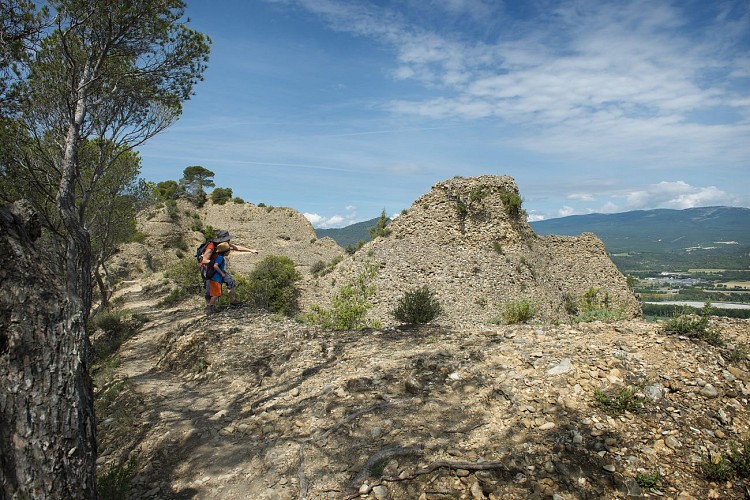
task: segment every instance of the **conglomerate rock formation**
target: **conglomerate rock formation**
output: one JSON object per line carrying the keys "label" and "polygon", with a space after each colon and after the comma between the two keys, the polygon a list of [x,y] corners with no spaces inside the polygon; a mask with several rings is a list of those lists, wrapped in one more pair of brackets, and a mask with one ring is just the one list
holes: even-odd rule
{"label": "conglomerate rock formation", "polygon": [[337,288],[358,276],[368,264],[380,268],[373,282],[377,289],[370,316],[386,324],[393,322],[390,313],[405,292],[427,285],[436,295],[445,309],[439,322],[455,324],[485,323],[498,315],[499,308],[508,303],[528,300],[535,306],[537,319],[548,321],[566,320],[573,314],[587,292],[598,291],[593,300],[611,309],[620,311],[624,318],[639,317],[640,308],[625,279],[609,258],[602,243],[595,235],[586,233],[576,237],[536,235],[528,224],[520,205],[520,196],[514,180],[507,176],[482,176],[473,178],[457,177],[438,183],[388,226],[390,234],[369,242],[352,257],[339,264],[331,273],[309,282],[304,290],[302,303],[308,306],[318,304],[325,307]]}

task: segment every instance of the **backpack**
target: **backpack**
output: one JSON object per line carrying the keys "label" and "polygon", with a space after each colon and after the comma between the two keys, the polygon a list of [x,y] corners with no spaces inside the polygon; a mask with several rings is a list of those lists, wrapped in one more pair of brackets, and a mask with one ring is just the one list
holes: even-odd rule
{"label": "backpack", "polygon": [[[207,240],[199,246],[196,250],[196,259],[200,268],[201,276],[204,281],[210,279],[214,275],[216,271],[214,265],[216,258],[218,254],[215,251],[215,245],[212,240]],[[203,255],[205,251],[209,244],[214,244],[214,252],[213,250],[209,261],[206,265],[202,264]]]}

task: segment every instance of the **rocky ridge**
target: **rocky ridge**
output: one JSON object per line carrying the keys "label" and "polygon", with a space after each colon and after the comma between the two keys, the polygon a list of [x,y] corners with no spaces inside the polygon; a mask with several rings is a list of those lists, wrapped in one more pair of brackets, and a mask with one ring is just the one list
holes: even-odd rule
{"label": "rocky ridge", "polygon": [[[722,348],[661,332],[659,324],[630,321],[613,324],[518,325],[453,328],[441,325],[334,333],[244,309],[228,309],[207,318],[196,313],[198,303],[160,311],[148,310],[137,283],[122,291],[128,305],[153,318],[138,335],[122,347],[119,374],[108,387],[125,386],[99,416],[101,469],[133,459],[139,464],[132,483],[131,498],[314,499],[486,499],[671,498],[676,499],[743,498],[748,480],[735,477],[713,482],[706,479],[700,464],[728,454],[732,444],[750,439],[748,359],[730,356],[733,346],[750,342],[749,321],[711,319],[728,344]],[[609,392],[632,387],[646,403],[616,416],[597,403],[596,391]],[[654,488],[638,485],[646,477],[658,477]]]}
{"label": "rocky ridge", "polygon": [[390,234],[367,243],[352,257],[343,261],[327,276],[307,281],[302,294],[302,305],[327,304],[340,286],[354,279],[368,265],[375,265],[379,270],[374,282],[376,291],[370,316],[386,325],[395,323],[390,313],[405,292],[426,285],[436,293],[445,311],[440,322],[461,325],[485,323],[498,315],[498,305],[524,299],[530,300],[537,309],[537,318],[544,321],[568,321],[570,307],[577,304],[589,289],[599,289],[599,300],[606,300],[610,308],[619,310],[626,319],[640,316],[640,308],[625,279],[610,260],[601,241],[591,233],[576,237],[536,235],[521,213],[515,212],[506,199],[509,195],[520,204],[520,196],[513,178],[505,176],[482,176],[471,178],[458,177],[438,183],[389,225]]}
{"label": "rocky ridge", "polygon": [[257,262],[268,255],[279,255],[288,257],[293,260],[300,271],[305,272],[314,263],[320,260],[330,261],[345,254],[332,238],[317,239],[311,223],[296,210],[285,207],[261,207],[248,203],[229,202],[223,205],[214,204],[209,201],[201,208],[197,208],[185,200],[178,200],[175,216],[170,215],[166,208],[149,208],[138,216],[137,229],[146,236],[143,242],[124,244],[109,264],[112,274],[125,279],[139,278],[146,274],[162,271],[181,258],[194,255],[195,250],[204,240],[203,233],[198,229],[209,226],[230,231],[233,236],[233,241],[244,246],[260,250],[259,254],[234,252],[230,258],[233,271],[240,274],[248,274]]}

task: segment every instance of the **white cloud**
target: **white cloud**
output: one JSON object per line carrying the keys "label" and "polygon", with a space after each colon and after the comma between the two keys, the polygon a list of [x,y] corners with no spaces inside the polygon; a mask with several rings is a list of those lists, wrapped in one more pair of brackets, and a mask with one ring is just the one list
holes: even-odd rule
{"label": "white cloud", "polygon": [[664,181],[648,186],[644,189],[628,193],[625,197],[628,210],[651,208],[662,208],[683,209],[703,206],[720,205],[737,205],[741,204],[735,197],[713,186],[699,187],[692,186],[683,181]]}
{"label": "white cloud", "polygon": [[345,227],[354,223],[357,222],[357,214],[355,206],[350,205],[345,207],[346,212],[344,215],[338,214],[330,216],[324,216],[314,213],[303,213],[303,216],[316,228],[324,229]]}
{"label": "white cloud", "polygon": [[577,201],[590,202],[595,201],[595,199],[594,195],[587,193],[573,193],[567,196],[568,199]]}

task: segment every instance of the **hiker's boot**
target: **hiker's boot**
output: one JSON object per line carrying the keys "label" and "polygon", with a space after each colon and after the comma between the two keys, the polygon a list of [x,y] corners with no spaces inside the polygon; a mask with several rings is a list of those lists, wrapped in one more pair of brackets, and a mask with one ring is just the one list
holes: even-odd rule
{"label": "hiker's boot", "polygon": [[206,315],[210,315],[214,314],[218,312],[218,307],[215,305],[207,305],[205,309],[205,313]]}

